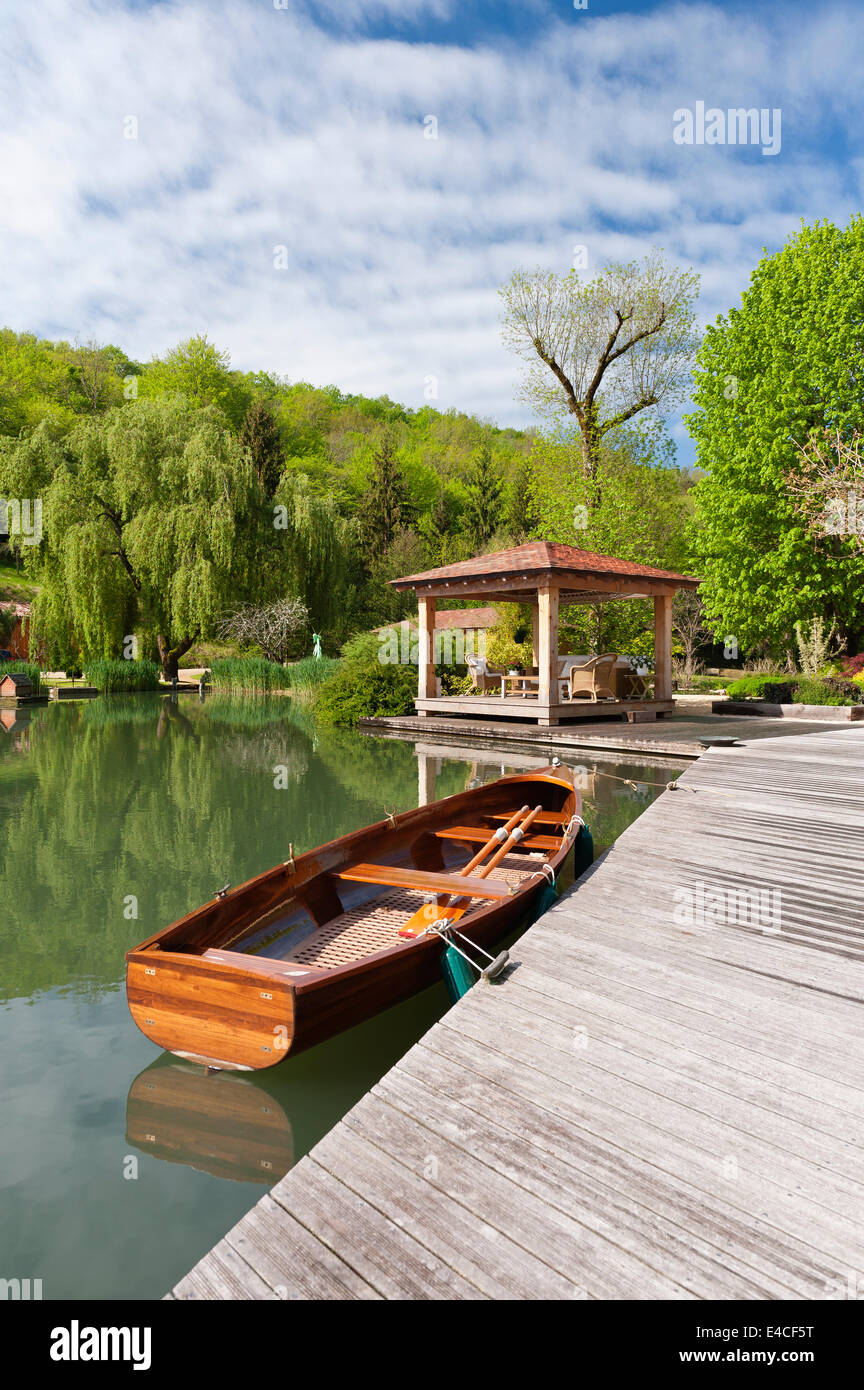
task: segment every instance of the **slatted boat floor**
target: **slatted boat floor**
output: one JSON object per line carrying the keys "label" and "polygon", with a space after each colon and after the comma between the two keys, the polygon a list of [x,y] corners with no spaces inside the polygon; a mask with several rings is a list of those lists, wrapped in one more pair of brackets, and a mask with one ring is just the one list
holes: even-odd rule
{"label": "slatted boat floor", "polygon": [[[324,969],[334,969],[398,944],[398,931],[430,897],[417,890],[392,889],[378,895],[371,903],[367,902],[341,914],[320,927],[283,959]],[[541,858],[515,854],[505,856],[489,876],[516,886],[537,871]],[[485,905],[483,900],[473,899],[472,904]],[[470,920],[466,918],[465,927],[470,926]]]}

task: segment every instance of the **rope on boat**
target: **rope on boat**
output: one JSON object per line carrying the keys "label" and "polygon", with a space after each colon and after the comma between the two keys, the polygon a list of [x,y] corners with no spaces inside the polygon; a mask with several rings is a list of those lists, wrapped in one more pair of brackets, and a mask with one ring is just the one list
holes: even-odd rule
{"label": "rope on boat", "polygon": [[289,857],[283,864],[289,874],[293,874],[296,869],[294,846],[294,842],[289,842]]}
{"label": "rope on boat", "polygon": [[[476,943],[457,930],[447,918],[441,918],[425,927],[424,934],[436,934],[453,950],[465,960],[487,981],[497,978],[509,960],[509,952],[504,950],[495,958]],[[452,940],[450,936],[456,936],[485,958],[490,963],[483,968]]]}
{"label": "rope on boat", "polygon": [[385,817],[390,828],[396,830],[395,807],[393,810],[389,810],[384,806]]}

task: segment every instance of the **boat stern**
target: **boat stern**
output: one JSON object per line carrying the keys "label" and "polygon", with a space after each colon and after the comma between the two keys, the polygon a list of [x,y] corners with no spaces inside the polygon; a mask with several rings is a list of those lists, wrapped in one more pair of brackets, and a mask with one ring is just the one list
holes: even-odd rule
{"label": "boat stern", "polygon": [[179,954],[148,947],[132,950],[127,955],[126,991],[130,1013],[137,1026],[155,1045],[191,1061],[228,1070],[257,1070],[279,1063],[291,1049],[294,1033],[294,987],[289,980],[198,955]]}

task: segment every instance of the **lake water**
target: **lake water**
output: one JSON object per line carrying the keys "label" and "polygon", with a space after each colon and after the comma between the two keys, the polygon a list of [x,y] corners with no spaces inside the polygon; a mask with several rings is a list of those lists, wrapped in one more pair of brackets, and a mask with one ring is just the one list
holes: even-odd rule
{"label": "lake water", "polygon": [[[344,1035],[256,1076],[206,1073],[159,1052],[132,1024],[124,998],[125,949],[212,896],[225,882],[238,883],[287,857],[289,841],[300,851],[417,803],[419,784],[438,797],[546,760],[544,751],[422,749],[423,745],[318,728],[288,701],[147,694],[0,712],[0,1278],[41,1279],[43,1298],[158,1298],[337,1121],[449,1006],[443,984]],[[668,766],[599,761],[584,754],[584,800],[596,844],[609,844],[677,772]]]}

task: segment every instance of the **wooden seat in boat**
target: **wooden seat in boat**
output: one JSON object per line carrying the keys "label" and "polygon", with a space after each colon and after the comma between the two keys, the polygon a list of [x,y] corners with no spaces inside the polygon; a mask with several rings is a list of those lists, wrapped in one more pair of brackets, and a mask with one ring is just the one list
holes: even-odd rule
{"label": "wooden seat in boat", "polygon": [[[489,838],[489,827],[480,826],[458,825],[434,831],[436,837],[443,839],[464,842],[486,843]],[[544,835],[533,835],[529,834],[520,843],[520,847],[528,849],[547,850],[556,850],[560,848],[561,842],[560,836]]]}
{"label": "wooden seat in boat", "polygon": [[500,879],[467,877],[455,874],[402,868],[396,866],[360,863],[339,871],[338,877],[344,880],[370,883],[402,888],[416,889],[422,892],[458,894],[465,896],[495,900],[511,896],[513,889]]}
{"label": "wooden seat in boat", "polygon": [[[534,818],[534,823],[538,824],[567,826],[571,817],[563,813],[541,811]],[[491,813],[490,818],[494,820],[506,822],[510,817],[507,813]]]}

